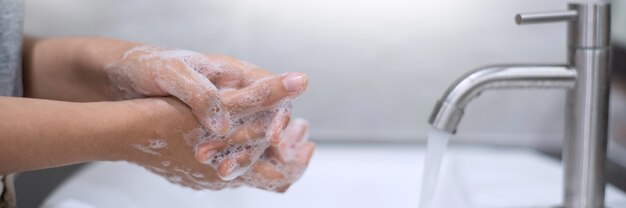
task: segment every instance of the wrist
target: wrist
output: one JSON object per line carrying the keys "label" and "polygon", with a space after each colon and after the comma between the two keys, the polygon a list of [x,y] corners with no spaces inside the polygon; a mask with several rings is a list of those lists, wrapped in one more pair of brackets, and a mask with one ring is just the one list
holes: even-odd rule
{"label": "wrist", "polygon": [[138,150],[135,145],[144,145],[151,139],[172,139],[181,138],[183,133],[189,131],[189,128],[198,126],[197,122],[186,105],[174,98],[147,98],[115,102],[122,106],[120,111],[125,117],[117,124],[111,127],[111,131],[118,131],[119,135],[108,141],[108,146],[112,149],[103,158],[104,160],[117,161],[123,160],[125,161],[136,162],[145,156],[145,153]]}
{"label": "wrist", "polygon": [[99,154],[99,160],[112,161],[131,161],[134,151],[133,144],[137,144],[149,137],[155,136],[155,133],[151,127],[151,122],[155,122],[154,112],[161,111],[158,109],[151,109],[148,107],[149,101],[146,99],[141,99],[137,100],[131,100],[111,102],[106,102],[114,111],[109,113],[116,115],[115,119],[102,123],[104,132],[109,132],[107,138],[101,138],[105,141]]}

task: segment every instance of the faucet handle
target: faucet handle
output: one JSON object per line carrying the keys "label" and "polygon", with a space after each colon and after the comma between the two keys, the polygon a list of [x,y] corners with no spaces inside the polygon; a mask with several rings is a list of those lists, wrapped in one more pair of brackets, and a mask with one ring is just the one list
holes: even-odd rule
{"label": "faucet handle", "polygon": [[566,10],[564,11],[538,12],[534,13],[517,14],[515,17],[515,22],[519,25],[523,24],[544,23],[564,21],[571,21],[576,20],[578,16],[578,12],[575,10]]}

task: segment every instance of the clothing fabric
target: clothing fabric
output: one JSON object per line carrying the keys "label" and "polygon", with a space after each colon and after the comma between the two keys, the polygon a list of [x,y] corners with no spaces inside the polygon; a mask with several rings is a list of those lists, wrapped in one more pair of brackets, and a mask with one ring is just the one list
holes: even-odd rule
{"label": "clothing fabric", "polygon": [[0,183],[2,187],[0,187],[0,199],[0,208],[15,208],[16,206],[15,190],[14,189],[13,179],[14,175],[8,175],[6,176],[0,176]]}
{"label": "clothing fabric", "polygon": [[21,54],[22,46],[22,31],[23,15],[23,5],[21,0],[0,0],[0,96],[22,96],[23,92],[22,79],[22,70],[21,66],[22,60]]}
{"label": "clothing fabric", "polygon": [[[23,96],[22,69],[22,56],[22,28],[24,13],[23,4],[22,0],[0,0],[0,96]],[[13,175],[0,176],[0,208],[16,208],[16,201],[13,180]]]}

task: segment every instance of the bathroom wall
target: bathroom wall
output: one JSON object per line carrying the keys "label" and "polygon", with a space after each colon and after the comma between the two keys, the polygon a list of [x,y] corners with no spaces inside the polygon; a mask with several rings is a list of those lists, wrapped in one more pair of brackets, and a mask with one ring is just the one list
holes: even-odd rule
{"label": "bathroom wall", "polygon": [[[520,0],[487,0],[475,1],[453,0],[426,1],[406,0],[205,0],[26,0],[26,18],[25,31],[29,34],[44,36],[104,36],[213,53],[227,54],[252,62],[273,72],[302,71],[310,75],[310,90],[295,103],[295,114],[309,119],[313,125],[312,138],[319,140],[336,140],[411,141],[424,139],[428,131],[427,118],[435,102],[453,80],[464,73],[479,66],[501,63],[563,63],[565,59],[565,23],[518,26],[513,21],[514,14],[521,12],[565,9],[566,1]],[[550,91],[501,91],[487,92],[470,104],[459,130],[459,139],[521,145],[557,144],[562,131],[564,92],[556,90]],[[615,28],[617,39],[626,40],[626,28]]]}

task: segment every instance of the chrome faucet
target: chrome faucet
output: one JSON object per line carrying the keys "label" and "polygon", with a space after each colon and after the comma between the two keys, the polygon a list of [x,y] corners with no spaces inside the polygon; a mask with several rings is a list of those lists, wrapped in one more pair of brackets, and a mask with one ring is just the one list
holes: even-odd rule
{"label": "chrome faucet", "polygon": [[559,65],[504,65],[485,67],[463,76],[451,86],[437,103],[429,120],[431,127],[455,134],[466,105],[481,92],[490,89],[515,88],[562,88],[567,91],[565,129],[563,143],[564,187],[563,206],[570,208],[604,208],[605,178],[605,165],[607,144],[609,87],[610,36],[610,4],[605,2],[598,3],[570,3],[566,11],[519,14],[515,17],[516,24],[527,24],[566,21],[568,28],[567,64]]}

